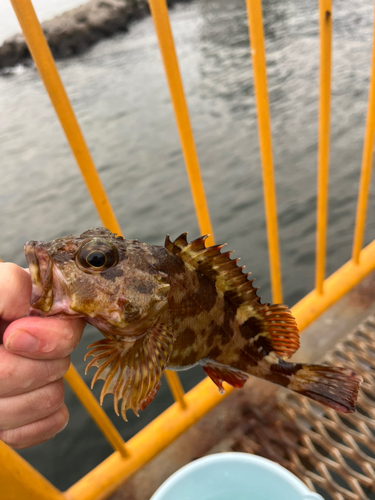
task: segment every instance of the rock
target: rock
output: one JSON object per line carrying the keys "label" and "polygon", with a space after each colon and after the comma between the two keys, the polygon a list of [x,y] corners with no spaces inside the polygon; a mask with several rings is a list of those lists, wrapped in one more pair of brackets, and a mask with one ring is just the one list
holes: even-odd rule
{"label": "rock", "polygon": [[[55,58],[65,58],[84,51],[101,39],[110,36],[119,31],[126,31],[130,22],[149,14],[148,0],[90,0],[85,4],[80,6],[41,24],[45,36]],[[0,69],[17,65],[31,57],[22,34],[17,34],[5,40],[0,49]],[[178,1],[188,1],[186,0],[168,0],[168,7]]]}

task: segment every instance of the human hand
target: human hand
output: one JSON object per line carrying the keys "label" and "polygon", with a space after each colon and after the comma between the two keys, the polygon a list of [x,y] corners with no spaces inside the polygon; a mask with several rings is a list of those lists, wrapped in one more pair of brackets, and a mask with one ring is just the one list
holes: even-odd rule
{"label": "human hand", "polygon": [[29,273],[15,264],[7,263],[0,263],[0,439],[13,448],[20,449],[35,445],[52,438],[66,426],[69,416],[68,411],[64,403],[64,391],[63,376],[69,368],[70,360],[69,354],[74,350],[81,338],[85,323],[82,319],[67,319],[32,317],[24,317],[30,308],[31,282]]}

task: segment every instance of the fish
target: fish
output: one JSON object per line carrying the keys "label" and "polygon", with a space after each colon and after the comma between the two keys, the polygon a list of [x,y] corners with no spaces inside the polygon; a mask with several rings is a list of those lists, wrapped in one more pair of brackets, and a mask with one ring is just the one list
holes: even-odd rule
{"label": "fish", "polygon": [[262,303],[253,282],[238,263],[239,259],[231,259],[232,251],[222,251],[224,244],[207,247],[203,236],[188,242],[186,232],[173,241],[167,235],[164,246],[151,245],[119,236],[105,228],[93,228],[77,236],[69,235],[49,242],[31,241],[25,244],[25,255],[29,267],[32,285],[29,314],[69,318],[82,317],[101,332],[104,338],[91,344],[84,360],[91,358],[86,367],[86,373],[91,366],[97,368],[92,380],[92,387],[98,379],[104,381],[100,396],[101,405],[106,394],[113,394],[114,412],[126,419],[126,413],[130,408],[137,416],[156,396],[164,369],[179,371],[200,365],[216,385],[220,392],[224,392],[223,381],[238,389],[252,376],[267,380],[310,398],[343,413],[354,412],[362,377],[348,368],[315,364],[293,363],[287,360],[299,349],[299,331],[294,317],[286,305]]}

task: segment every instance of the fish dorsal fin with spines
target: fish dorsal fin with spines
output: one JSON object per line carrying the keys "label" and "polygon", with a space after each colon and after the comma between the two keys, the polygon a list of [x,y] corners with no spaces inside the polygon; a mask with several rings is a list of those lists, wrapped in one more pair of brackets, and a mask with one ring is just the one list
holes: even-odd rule
{"label": "fish dorsal fin with spines", "polygon": [[154,398],[160,386],[160,378],[167,365],[173,349],[174,337],[172,332],[167,325],[156,322],[142,337],[134,341],[130,342],[120,338],[114,339],[109,338],[98,341],[88,346],[91,350],[84,357],[94,356],[92,360],[87,364],[85,374],[92,365],[98,368],[92,380],[91,389],[98,379],[105,380],[100,395],[100,404],[102,404],[105,395],[112,393],[114,397],[114,410],[119,416],[118,403],[122,399],[120,408],[121,416],[126,420],[126,411],[131,408],[138,417],[138,410],[143,410]]}
{"label": "fish dorsal fin with spines", "polygon": [[240,325],[244,325],[250,319],[256,317],[264,326],[260,335],[268,338],[270,342],[270,348],[278,355],[284,358],[289,357],[299,348],[299,332],[295,320],[287,306],[280,304],[261,304],[260,299],[256,293],[258,289],[253,286],[253,280],[248,280],[249,273],[245,274],[242,269],[246,266],[239,267],[237,263],[239,259],[230,259],[232,251],[221,253],[221,249],[227,244],[216,245],[206,248],[205,241],[208,236],[203,236],[188,243],[186,232],[172,242],[167,235],[165,243],[165,248],[178,257],[189,267],[190,266],[198,271],[214,282],[216,289],[222,292],[225,298],[237,308],[236,317]]}

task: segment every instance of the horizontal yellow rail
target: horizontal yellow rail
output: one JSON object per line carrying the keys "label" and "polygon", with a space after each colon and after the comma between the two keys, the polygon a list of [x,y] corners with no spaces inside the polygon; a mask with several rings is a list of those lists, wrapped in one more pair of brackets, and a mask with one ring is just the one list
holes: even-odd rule
{"label": "horizontal yellow rail", "polygon": [[[168,409],[129,441],[127,443],[128,458],[122,458],[119,453],[114,453],[107,459],[67,490],[66,495],[70,500],[102,500],[112,493],[135,472],[154,457],[171,443],[188,428],[220,402],[224,396],[220,395],[216,386],[207,378],[185,395],[187,405],[186,409],[181,409],[180,405],[176,403]],[[326,279],[324,288],[325,292],[323,296],[314,291],[305,297],[291,309],[301,330],[309,324],[358,283],[363,278],[375,268],[375,241],[361,251],[360,265],[349,262],[333,274],[330,278]],[[234,389],[226,385],[225,397]]]}

